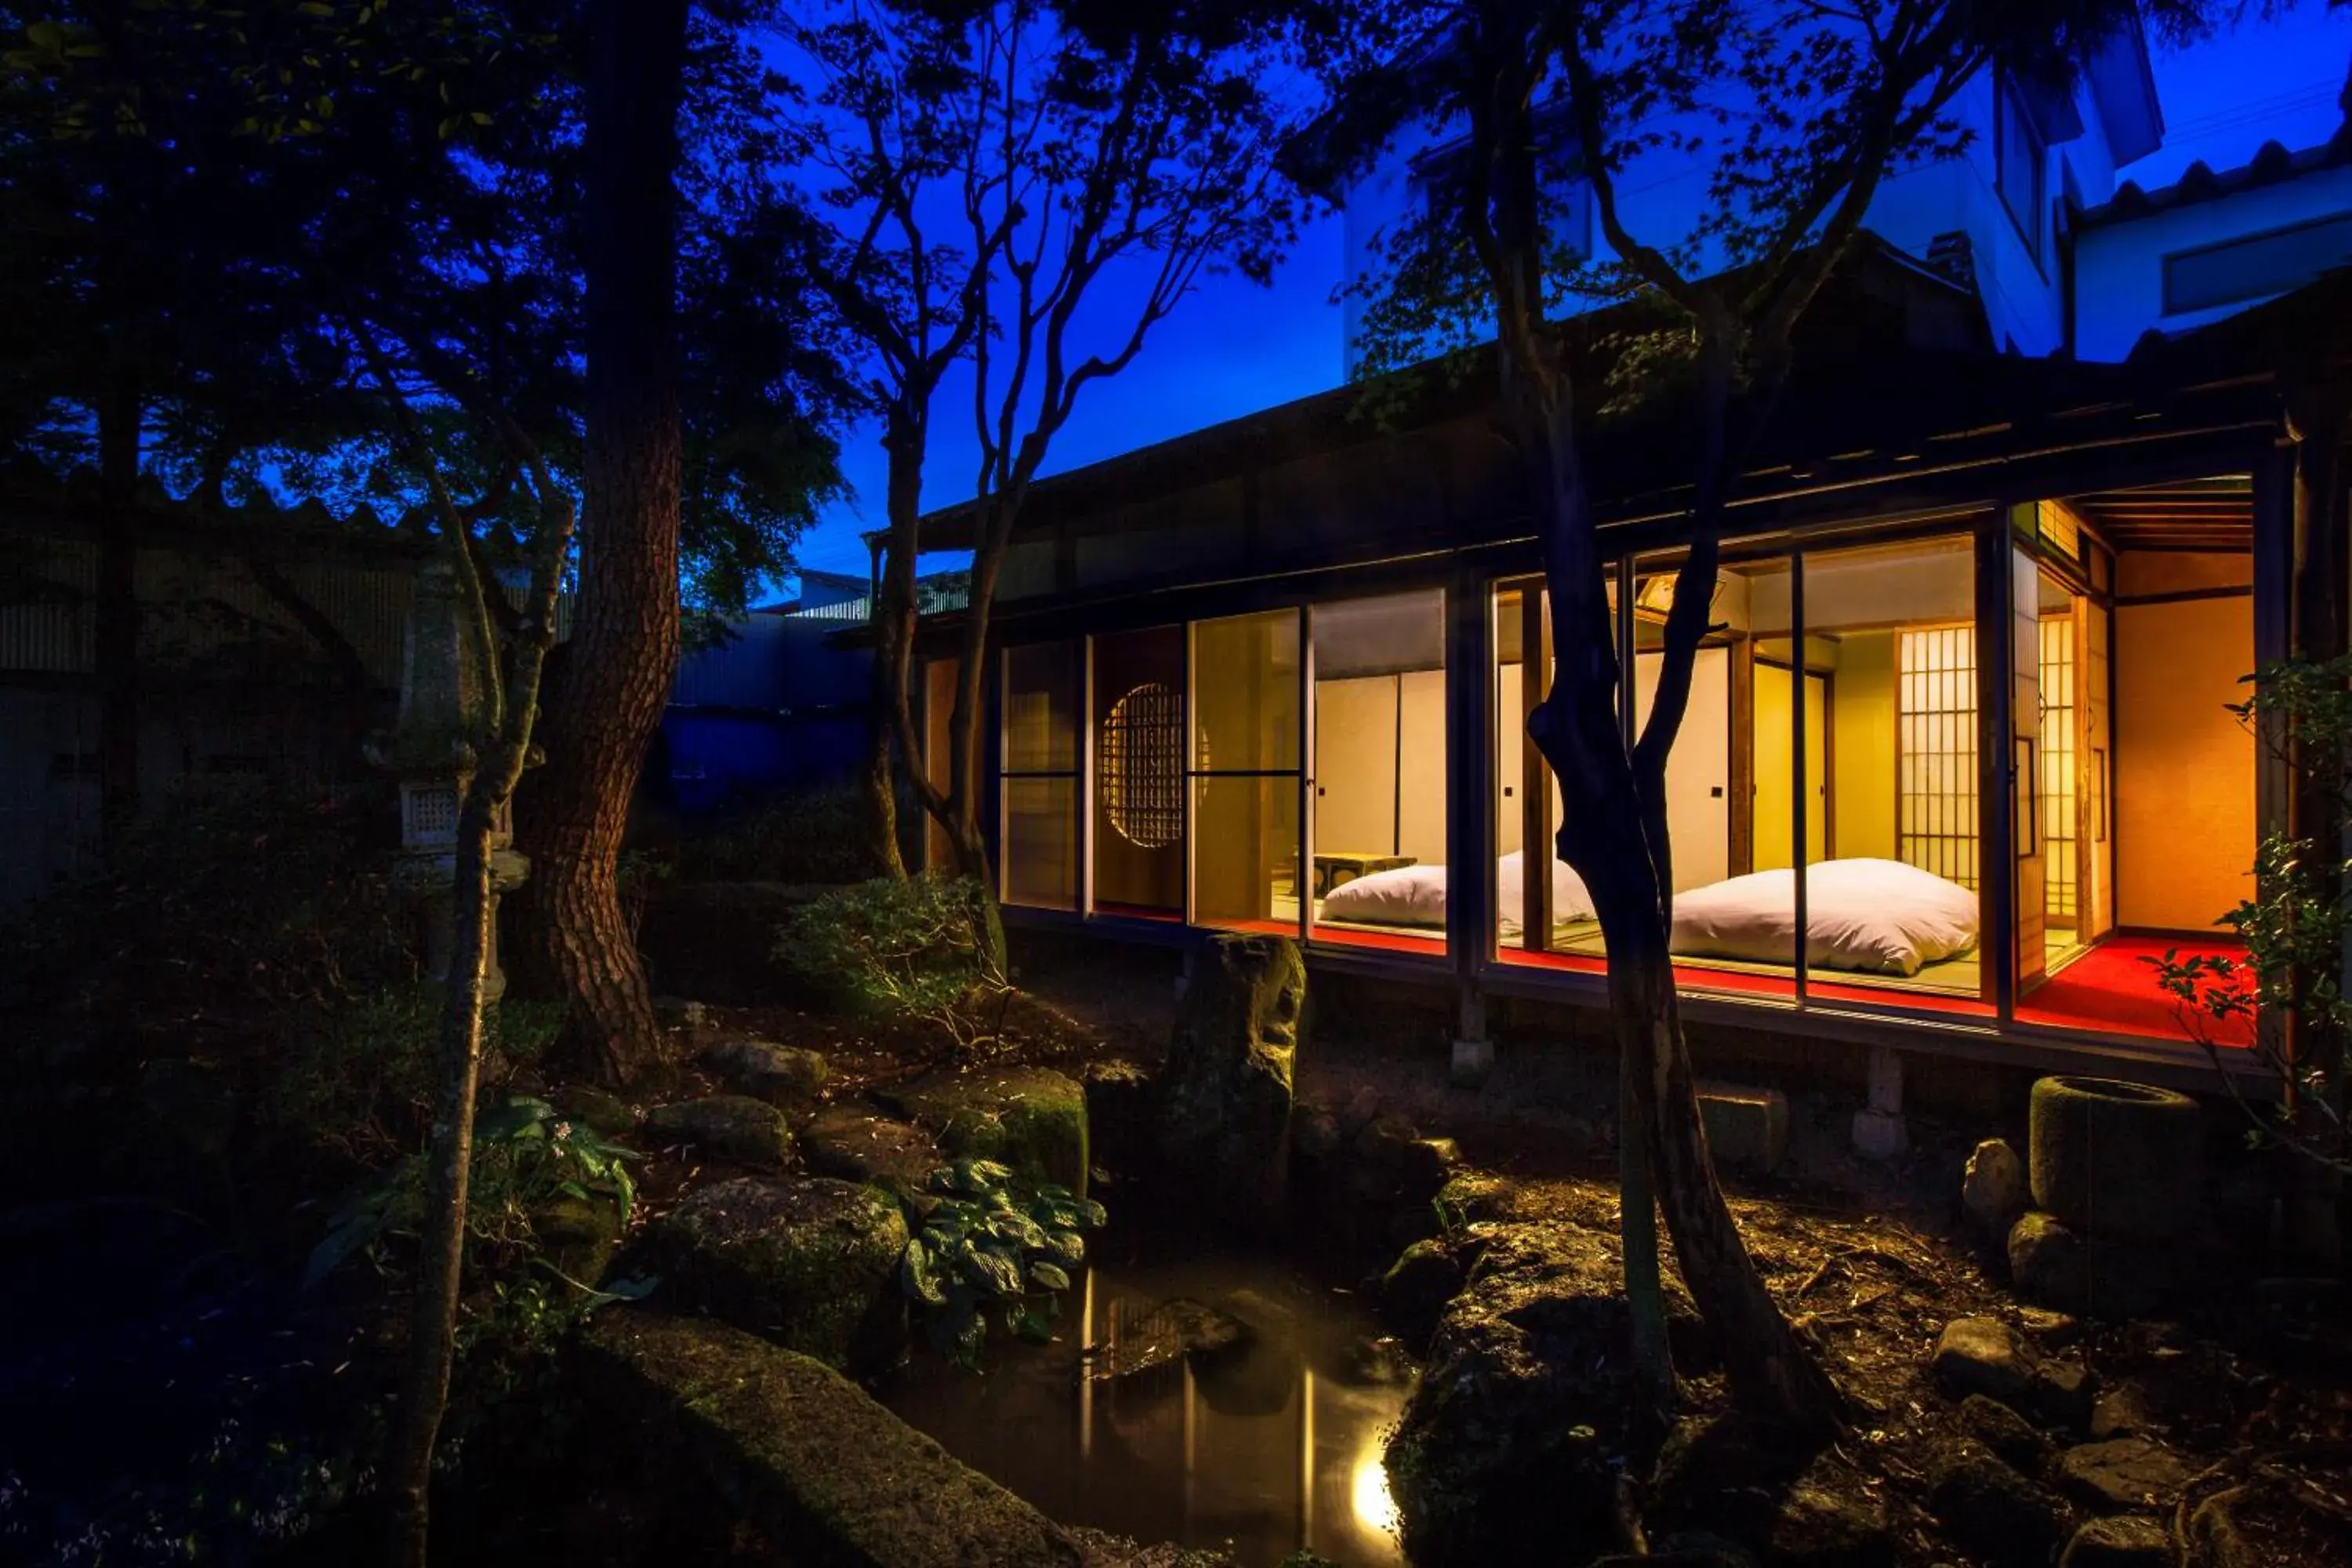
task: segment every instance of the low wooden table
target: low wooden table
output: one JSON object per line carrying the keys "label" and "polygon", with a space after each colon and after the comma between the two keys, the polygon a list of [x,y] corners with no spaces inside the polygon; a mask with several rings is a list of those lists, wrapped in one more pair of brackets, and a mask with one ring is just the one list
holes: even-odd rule
{"label": "low wooden table", "polygon": [[1313,892],[1315,897],[1321,898],[1350,880],[1376,872],[1412,866],[1417,863],[1416,856],[1353,854],[1318,851],[1312,856],[1314,870]]}

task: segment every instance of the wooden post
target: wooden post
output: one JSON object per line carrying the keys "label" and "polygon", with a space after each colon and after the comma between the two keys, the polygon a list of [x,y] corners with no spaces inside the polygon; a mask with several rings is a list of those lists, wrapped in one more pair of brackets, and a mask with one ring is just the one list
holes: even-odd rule
{"label": "wooden post", "polygon": [[[1549,767],[1540,751],[1530,740],[1522,744],[1522,942],[1528,951],[1548,952],[1552,923],[1550,868],[1556,852]],[[1531,584],[1522,589],[1521,637],[1521,712],[1518,719],[1522,728],[1549,694],[1549,605],[1541,584]]]}
{"label": "wooden post", "polygon": [[2005,511],[1997,510],[1980,520],[1976,531],[1975,632],[1979,765],[1980,952],[1987,994],[2003,1025],[2012,1017],[2015,999],[2014,835],[2011,709],[2012,699],[2010,626],[2012,547]]}
{"label": "wooden post", "polygon": [[1494,937],[1495,843],[1494,798],[1497,709],[1490,586],[1475,569],[1456,572],[1446,597],[1446,742],[1448,886],[1446,939],[1458,988],[1459,1016],[1453,1066],[1457,1080],[1475,1083],[1492,1065],[1493,1047],[1487,1035],[1485,1002],[1480,979]]}

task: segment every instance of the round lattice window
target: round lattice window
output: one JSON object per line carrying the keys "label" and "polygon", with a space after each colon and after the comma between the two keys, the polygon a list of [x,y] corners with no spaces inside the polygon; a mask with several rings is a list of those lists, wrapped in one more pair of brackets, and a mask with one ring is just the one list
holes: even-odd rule
{"label": "round lattice window", "polygon": [[1105,813],[1114,829],[1137,847],[1157,849],[1178,842],[1182,831],[1182,706],[1178,692],[1160,682],[1145,682],[1129,690],[1116,701],[1104,721],[1099,739],[1099,779]]}

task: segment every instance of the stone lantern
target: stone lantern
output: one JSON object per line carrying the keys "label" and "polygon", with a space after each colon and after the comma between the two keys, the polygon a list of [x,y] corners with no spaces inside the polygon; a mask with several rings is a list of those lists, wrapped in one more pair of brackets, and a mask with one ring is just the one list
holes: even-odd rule
{"label": "stone lantern", "polygon": [[[448,979],[455,942],[454,881],[461,803],[476,762],[474,737],[480,733],[487,682],[464,630],[470,608],[446,552],[436,551],[417,571],[405,638],[398,716],[392,732],[373,737],[364,749],[370,763],[394,774],[399,788],[402,846],[393,874],[393,882],[418,906],[425,920],[427,977],[437,985]],[[502,806],[493,828],[490,866],[491,917],[485,959],[485,1000],[496,1000],[506,987],[498,955],[496,910],[499,897],[520,886],[529,874],[529,860],[512,848],[510,807]]]}

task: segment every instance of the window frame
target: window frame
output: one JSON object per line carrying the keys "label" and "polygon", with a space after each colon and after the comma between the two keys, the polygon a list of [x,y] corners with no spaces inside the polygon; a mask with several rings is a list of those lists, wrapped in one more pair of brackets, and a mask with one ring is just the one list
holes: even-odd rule
{"label": "window frame", "polygon": [[2165,253],[2159,259],[2160,313],[2167,318],[2208,310],[2227,310],[2278,296],[2306,285],[2311,279],[2277,287],[2263,284],[2194,303],[2179,303],[2176,297],[2175,265],[2312,230],[2340,225],[2347,226],[2347,237],[2352,237],[2352,214],[2336,212]]}
{"label": "window frame", "polygon": [[[2049,142],[2043,137],[2016,82],[2004,72],[1993,78],[1993,187],[1998,199],[2012,223],[2038,272],[2044,268],[2043,230],[2047,209]],[[2032,154],[2032,188],[2021,211],[2019,194],[2011,191],[2008,177],[2013,121]]]}

